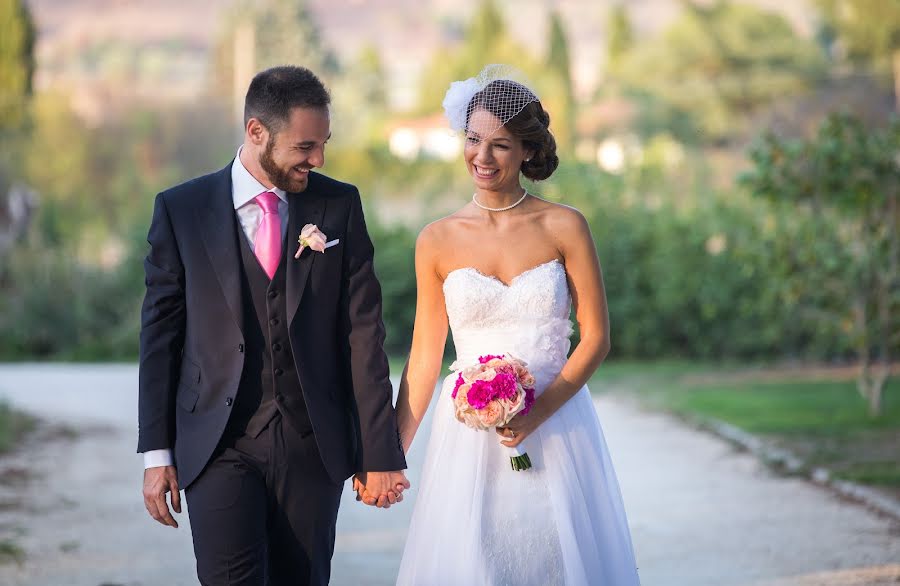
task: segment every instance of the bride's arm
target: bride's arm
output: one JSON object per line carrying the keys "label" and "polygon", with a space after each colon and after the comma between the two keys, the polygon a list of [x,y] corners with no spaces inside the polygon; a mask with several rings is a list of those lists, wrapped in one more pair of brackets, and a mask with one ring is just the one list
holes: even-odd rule
{"label": "bride's arm", "polygon": [[423,229],[416,241],[415,265],[417,288],[417,302],[411,351],[401,379],[397,405],[398,424],[404,452],[408,452],[414,437],[431,401],[440,371],[448,330],[448,323],[441,280],[437,268],[439,235],[435,234],[437,228],[433,223]]}
{"label": "bride's arm", "polygon": [[561,207],[556,210],[547,226],[549,233],[560,235],[557,247],[564,259],[573,304],[580,333],[580,340],[559,374],[538,398],[528,415],[515,418],[508,427],[517,433],[517,439],[501,442],[506,445],[515,446],[577,393],[590,378],[608,354],[610,347],[608,310],[601,270],[590,228],[582,214],[572,208]]}

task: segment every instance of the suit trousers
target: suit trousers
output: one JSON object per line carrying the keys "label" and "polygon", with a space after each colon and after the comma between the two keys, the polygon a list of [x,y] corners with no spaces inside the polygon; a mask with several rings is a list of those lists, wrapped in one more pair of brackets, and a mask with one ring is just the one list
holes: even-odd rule
{"label": "suit trousers", "polygon": [[185,491],[199,578],[202,586],[287,586],[328,584],[335,539],[335,527],[343,484],[335,484],[326,472],[312,432],[298,433],[279,412],[258,437],[241,436],[223,439],[206,468]]}

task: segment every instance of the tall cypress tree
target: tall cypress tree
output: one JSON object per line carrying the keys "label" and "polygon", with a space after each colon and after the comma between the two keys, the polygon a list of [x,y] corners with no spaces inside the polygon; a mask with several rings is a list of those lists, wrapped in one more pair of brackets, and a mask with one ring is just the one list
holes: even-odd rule
{"label": "tall cypress tree", "polygon": [[625,54],[631,49],[634,43],[634,35],[633,28],[627,10],[623,4],[618,4],[610,10],[607,28],[607,48],[608,62],[612,67]]}
{"label": "tall cypress tree", "polygon": [[35,35],[33,21],[24,0],[0,0],[0,76],[0,135],[20,128],[25,118],[27,100],[31,94],[34,68],[33,48]]}
{"label": "tall cypress tree", "polygon": [[546,65],[550,80],[548,95],[544,99],[551,108],[552,125],[557,141],[562,148],[567,149],[572,146],[574,139],[575,99],[571,71],[571,65],[568,41],[563,22],[559,12],[553,11],[550,16],[548,47],[548,53]]}

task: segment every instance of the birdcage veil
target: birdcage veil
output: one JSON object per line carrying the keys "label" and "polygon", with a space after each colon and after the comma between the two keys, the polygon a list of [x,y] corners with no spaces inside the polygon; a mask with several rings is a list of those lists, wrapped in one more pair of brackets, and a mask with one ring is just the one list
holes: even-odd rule
{"label": "birdcage veil", "polygon": [[528,86],[523,74],[515,68],[507,65],[493,64],[485,67],[477,76],[461,81],[453,81],[445,96],[443,103],[444,111],[452,129],[458,132],[466,132],[473,112],[481,108],[494,115],[498,122],[492,126],[478,128],[482,139],[492,134],[531,103],[540,100]]}

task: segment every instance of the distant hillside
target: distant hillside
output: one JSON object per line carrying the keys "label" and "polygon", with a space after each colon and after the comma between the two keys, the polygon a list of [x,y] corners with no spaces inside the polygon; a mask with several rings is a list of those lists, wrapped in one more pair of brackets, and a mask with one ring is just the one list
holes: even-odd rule
{"label": "distant hillside", "polygon": [[[39,63],[42,55],[68,55],[101,39],[128,43],[140,46],[176,41],[194,50],[208,50],[214,40],[221,14],[232,4],[232,0],[154,0],[150,2],[125,0],[29,0],[39,29]],[[436,49],[453,40],[446,35],[448,30],[459,29],[481,0],[309,0],[327,42],[343,59],[351,59],[366,43],[378,46],[390,74],[401,83],[411,83]],[[605,20],[611,6],[623,0],[498,0],[506,13],[509,28],[525,45],[542,54],[546,35],[546,12],[548,6],[556,6],[564,17],[573,49],[573,71],[576,83],[583,90],[592,86],[601,67],[605,44]],[[628,0],[627,5],[638,36],[648,35],[660,30],[679,13],[679,0]],[[813,18],[809,0],[747,0],[753,4],[781,12],[791,20],[802,34],[811,34]]]}

